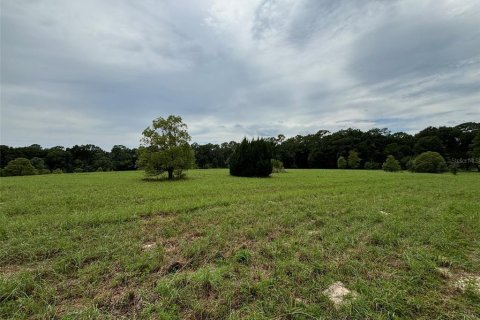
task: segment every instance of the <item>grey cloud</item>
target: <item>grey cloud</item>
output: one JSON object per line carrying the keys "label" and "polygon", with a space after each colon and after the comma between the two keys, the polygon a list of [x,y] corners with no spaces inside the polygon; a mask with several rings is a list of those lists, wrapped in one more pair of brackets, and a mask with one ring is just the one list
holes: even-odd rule
{"label": "grey cloud", "polygon": [[1,1],[1,99],[2,143],[14,145],[37,143],[44,145],[95,143],[107,148],[115,144],[137,145],[140,133],[154,117],[180,114],[190,127],[193,140],[201,143],[237,140],[245,136],[291,135],[313,133],[320,129],[337,130],[351,126],[363,129],[388,126],[392,130],[419,130],[422,126],[474,120],[480,99],[480,44],[476,23],[480,18],[480,6],[474,1],[453,2],[420,0],[382,1],[247,0],[239,2],[226,2],[222,0],[141,2],[107,0],[103,1],[60,2],[44,1]]}
{"label": "grey cloud", "polygon": [[416,12],[415,6],[410,13],[395,13],[387,17],[372,30],[356,40],[353,48],[350,66],[353,75],[357,77],[362,83],[373,84],[399,78],[424,76],[447,71],[460,62],[480,56],[480,32],[477,27],[480,14],[480,6],[477,6],[476,11],[460,15],[447,14],[433,5]]}

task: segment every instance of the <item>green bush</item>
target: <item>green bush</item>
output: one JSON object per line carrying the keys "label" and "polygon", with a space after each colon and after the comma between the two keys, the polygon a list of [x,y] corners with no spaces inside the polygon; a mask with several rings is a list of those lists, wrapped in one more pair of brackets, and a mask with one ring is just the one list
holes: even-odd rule
{"label": "green bush", "polygon": [[348,161],[348,165],[351,169],[355,169],[359,168],[361,160],[362,160],[359,156],[358,152],[352,150],[349,152]]}
{"label": "green bush", "polygon": [[452,162],[449,166],[448,168],[451,174],[452,173],[453,175],[457,175],[458,171],[458,164],[456,162]]}
{"label": "green bush", "polygon": [[397,172],[401,170],[401,167],[399,161],[395,159],[396,158],[392,155],[389,155],[384,163],[383,162],[382,168],[384,171],[391,172]]}
{"label": "green bush", "polygon": [[371,170],[376,170],[381,169],[382,165],[381,164],[376,162],[372,162],[368,161],[369,162],[365,162],[364,167],[364,169]]}
{"label": "green bush", "polygon": [[272,145],[263,139],[260,139],[249,141],[245,138],[237,147],[230,158],[229,164],[230,174],[234,176],[257,177],[266,177],[270,175],[273,169],[271,160],[272,156]]}
{"label": "green bush", "polygon": [[34,168],[38,170],[39,172],[44,169],[45,169],[45,164],[43,159],[38,157],[32,157],[34,158],[30,159],[30,162]]}
{"label": "green bush", "polygon": [[37,174],[37,170],[35,168],[28,159],[24,158],[16,158],[16,159],[9,161],[7,165],[2,171],[2,175],[5,176],[18,176],[33,175]]}
{"label": "green bush", "polygon": [[63,172],[64,171],[60,169],[59,168],[52,170],[52,172],[50,173],[57,174],[62,174]]}
{"label": "green bush", "polygon": [[340,156],[337,161],[337,167],[340,169],[346,169],[347,167],[347,163],[346,159],[342,156]]}
{"label": "green bush", "polygon": [[411,159],[406,162],[406,169],[411,172],[414,172],[415,170],[415,164],[414,160]]}
{"label": "green bush", "polygon": [[447,165],[444,158],[437,152],[428,151],[421,154],[415,159],[414,164],[414,171],[424,173],[441,173],[447,171]]}
{"label": "green bush", "polygon": [[275,173],[281,173],[285,172],[285,169],[282,161],[276,159],[272,159],[271,161],[272,163],[272,172]]}

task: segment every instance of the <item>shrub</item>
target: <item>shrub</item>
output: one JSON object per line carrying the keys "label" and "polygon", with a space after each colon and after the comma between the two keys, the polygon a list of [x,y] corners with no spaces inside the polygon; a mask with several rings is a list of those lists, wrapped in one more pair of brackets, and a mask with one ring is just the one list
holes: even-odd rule
{"label": "shrub", "polygon": [[391,172],[397,172],[401,170],[401,167],[398,160],[397,161],[393,155],[389,155],[384,163],[383,162],[382,168],[384,171]]}
{"label": "shrub", "polygon": [[369,161],[364,164],[364,169],[371,170],[377,170],[381,168],[382,166],[381,164],[376,162],[371,162]]}
{"label": "shrub", "polygon": [[437,152],[428,151],[421,154],[415,159],[414,164],[414,171],[424,173],[439,173],[447,171],[447,166],[444,158]]}
{"label": "shrub", "polygon": [[272,156],[272,145],[263,139],[249,141],[245,138],[237,147],[232,155],[231,155],[229,163],[230,174],[234,176],[257,177],[266,177],[270,175],[273,169],[271,160]]}
{"label": "shrub", "polygon": [[408,164],[411,160],[413,163],[412,157],[410,156],[406,156],[402,157],[399,161],[402,168],[403,169],[408,169],[409,164]]}
{"label": "shrub", "polygon": [[346,159],[342,156],[340,156],[337,161],[337,167],[340,169],[346,169],[347,165],[347,163]]}
{"label": "shrub", "polygon": [[285,172],[285,169],[282,161],[276,159],[272,159],[271,161],[272,163],[272,172],[275,173],[281,173]]}
{"label": "shrub", "polygon": [[355,169],[359,168],[361,160],[362,160],[359,156],[358,152],[352,150],[349,152],[348,161],[348,165],[351,169]]}
{"label": "shrub", "polygon": [[34,175],[38,172],[37,171],[33,166],[29,160],[25,158],[16,158],[16,159],[9,161],[6,167],[3,169],[2,174],[4,176],[15,176]]}
{"label": "shrub", "polygon": [[449,166],[448,168],[449,170],[453,175],[457,175],[458,171],[458,164],[456,162],[452,162]]}
{"label": "shrub", "polygon": [[406,169],[411,172],[414,172],[415,170],[415,165],[414,160],[411,159],[406,162]]}
{"label": "shrub", "polygon": [[35,157],[31,159],[30,162],[34,168],[40,171],[44,169],[45,169],[45,164],[43,159],[38,157]]}
{"label": "shrub", "polygon": [[50,173],[55,174],[62,174],[63,172],[63,170],[58,168],[51,171],[53,172]]}

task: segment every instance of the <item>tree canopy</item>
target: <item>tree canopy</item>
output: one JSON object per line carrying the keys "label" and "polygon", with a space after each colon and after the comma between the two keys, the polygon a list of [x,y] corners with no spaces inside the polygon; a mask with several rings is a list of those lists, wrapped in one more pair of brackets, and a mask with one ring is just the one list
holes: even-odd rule
{"label": "tree canopy", "polygon": [[152,121],[152,125],[148,127],[143,131],[142,144],[139,149],[139,155],[138,164],[140,168],[144,169],[147,175],[152,176],[157,176],[167,172],[169,179],[182,176],[184,170],[190,169],[193,165],[195,160],[193,151],[189,144],[191,138],[187,131],[187,126],[179,116],[170,115],[167,119],[160,117]]}

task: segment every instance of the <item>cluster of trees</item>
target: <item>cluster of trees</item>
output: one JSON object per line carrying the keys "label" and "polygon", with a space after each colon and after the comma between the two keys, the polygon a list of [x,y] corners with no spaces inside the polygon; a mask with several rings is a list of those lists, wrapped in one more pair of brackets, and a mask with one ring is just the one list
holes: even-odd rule
{"label": "cluster of trees", "polygon": [[214,168],[227,168],[229,165],[229,159],[238,145],[238,143],[234,141],[226,142],[219,144],[212,144],[210,143],[202,145],[195,143],[192,144],[192,148],[195,153],[195,161],[197,168],[203,169]]}
{"label": "cluster of trees", "polygon": [[[465,170],[480,169],[480,123],[469,122],[452,127],[428,127],[414,135],[401,132],[393,133],[386,129],[372,129],[365,132],[357,129],[349,129],[332,132],[321,130],[316,133],[304,136],[300,135],[286,139],[284,135],[263,139],[262,143],[269,144],[268,151],[275,164],[282,164],[280,168],[319,168],[384,169],[391,171],[398,166],[402,169],[413,169],[418,157],[426,152],[436,152],[449,164]],[[166,171],[169,178],[182,175],[182,170],[192,167],[195,163],[198,168],[228,168],[232,160],[239,162],[243,161],[235,152],[238,148],[248,149],[233,141],[220,144],[189,145],[190,139],[186,126],[180,117],[170,116],[166,119],[158,118],[143,133],[142,145],[138,150],[119,145],[114,146],[109,153],[94,145],[77,145],[71,148],[58,147],[46,148],[36,145],[19,148],[0,145],[0,165],[3,175],[8,175],[15,171],[5,167],[14,159],[21,158],[24,165],[26,158],[36,173],[61,172],[81,172],[137,169],[137,165],[151,175],[158,175]]]}
{"label": "cluster of trees", "polygon": [[137,153],[137,149],[130,149],[121,145],[115,145],[110,152],[105,151],[99,147],[91,144],[85,145],[76,145],[70,148],[59,146],[51,148],[43,148],[37,144],[26,147],[11,147],[4,145],[0,145],[0,165],[3,175],[15,175],[6,167],[12,160],[19,159],[25,159],[29,161],[36,173],[41,174],[52,172],[78,172],[109,171],[113,170],[119,171],[136,169]]}
{"label": "cluster of trees", "polygon": [[[284,135],[265,139],[272,144],[273,158],[281,161],[286,168],[335,168],[340,167],[356,169],[381,169],[388,156],[392,155],[399,163],[402,169],[408,169],[407,164],[423,153],[429,151],[438,152],[448,163],[455,162],[462,169],[469,170],[479,167],[480,149],[480,123],[470,122],[451,127],[428,127],[414,135],[401,132],[393,133],[386,129],[373,129],[366,131],[355,129],[349,129],[332,132],[321,130],[314,134],[306,135],[299,135],[286,139]],[[222,167],[227,168],[229,157],[238,145],[234,142],[220,144],[193,145],[198,168]]]}

